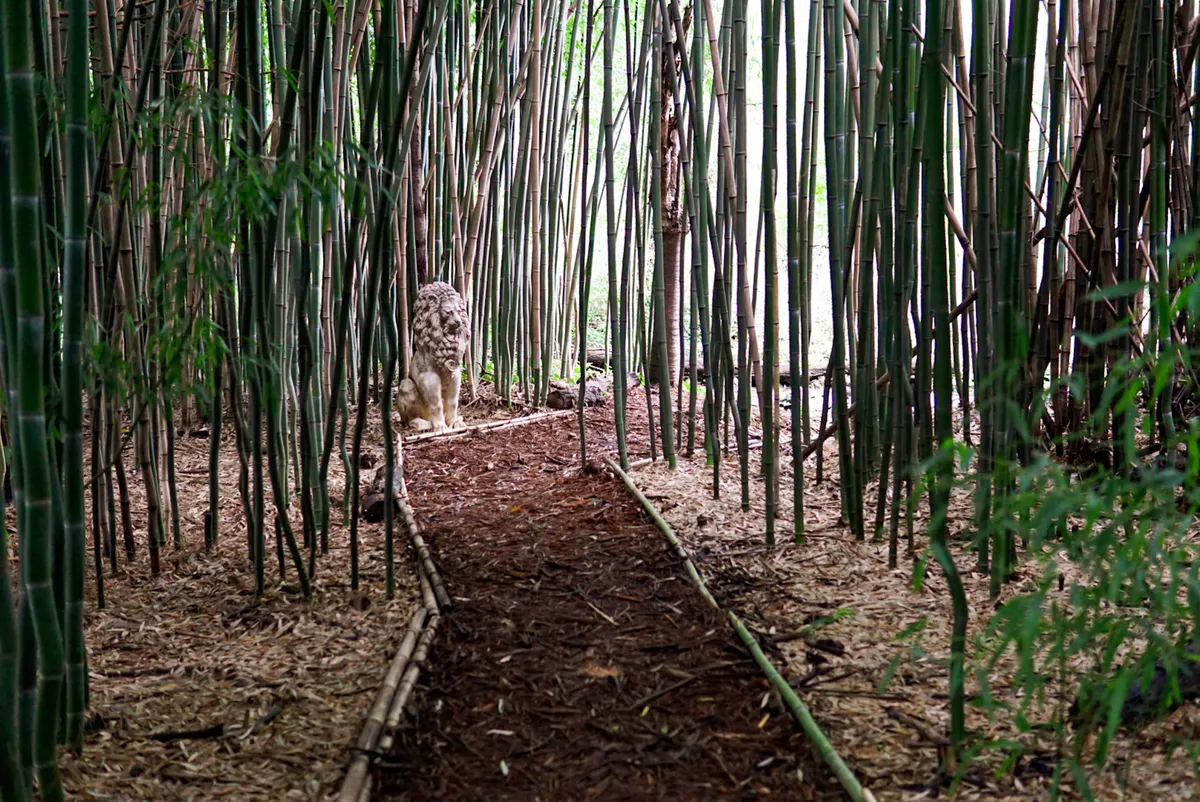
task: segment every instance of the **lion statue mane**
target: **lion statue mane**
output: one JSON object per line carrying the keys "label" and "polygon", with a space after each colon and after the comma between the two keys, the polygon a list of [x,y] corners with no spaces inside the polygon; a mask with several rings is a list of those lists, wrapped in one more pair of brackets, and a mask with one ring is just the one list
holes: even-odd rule
{"label": "lion statue mane", "polygon": [[413,353],[408,377],[399,384],[397,405],[401,420],[417,431],[432,430],[436,432],[463,426],[458,411],[462,363],[469,337],[469,322],[465,301],[450,284],[438,280],[421,288],[415,302],[413,316]]}

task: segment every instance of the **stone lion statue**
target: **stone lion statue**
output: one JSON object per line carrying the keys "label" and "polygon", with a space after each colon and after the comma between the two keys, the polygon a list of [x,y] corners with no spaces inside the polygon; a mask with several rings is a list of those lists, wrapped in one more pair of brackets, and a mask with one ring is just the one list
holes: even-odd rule
{"label": "stone lion statue", "polygon": [[465,301],[449,283],[437,281],[420,288],[414,307],[413,322],[413,352],[409,375],[399,384],[397,406],[401,420],[417,431],[432,430],[436,432],[463,426],[458,413],[458,402],[461,383],[461,367],[469,336],[469,323]]}

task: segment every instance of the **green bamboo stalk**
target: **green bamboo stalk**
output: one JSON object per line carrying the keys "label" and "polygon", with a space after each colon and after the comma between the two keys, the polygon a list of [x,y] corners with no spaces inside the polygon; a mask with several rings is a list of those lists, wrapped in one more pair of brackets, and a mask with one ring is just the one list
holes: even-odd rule
{"label": "green bamboo stalk", "polygon": [[[754,356],[751,352],[750,333],[754,324],[754,311],[749,292],[750,278],[748,243],[748,171],[747,144],[748,139],[747,88],[748,40],[746,19],[748,0],[732,0],[731,72],[732,96],[735,197],[729,198],[733,227],[733,238],[736,248],[736,296],[738,353],[737,360],[737,407],[739,419],[748,424],[752,419],[752,386],[754,382],[751,366]],[[741,506],[743,513],[750,510],[749,435],[747,425],[736,428],[741,486]]]}
{"label": "green bamboo stalk", "polygon": [[859,92],[859,114],[861,122],[858,147],[859,179],[863,201],[859,230],[858,289],[858,334],[856,340],[855,372],[852,376],[852,392],[857,412],[854,425],[856,487],[861,494],[877,464],[877,417],[875,351],[874,267],[879,199],[875,178],[877,167],[874,151],[876,100],[878,77],[876,72],[877,56],[876,37],[880,3],[868,0],[868,12],[859,29],[860,45],[858,66],[861,84]]}
{"label": "green bamboo stalk", "polygon": [[83,744],[83,723],[87,690],[83,624],[83,598],[85,545],[83,454],[83,336],[87,248],[85,222],[87,191],[87,118],[89,54],[87,4],[84,0],[68,0],[68,46],[66,85],[67,175],[66,241],[63,268],[63,348],[62,371],[63,407],[63,479],[66,583],[65,640],[67,680],[67,714],[65,739],[69,748],[79,752]]}
{"label": "green bamboo stalk", "polygon": [[775,0],[762,0],[762,34],[764,86],[763,129],[762,214],[765,241],[764,336],[763,356],[764,368],[760,386],[762,401],[760,412],[762,429],[762,466],[766,491],[766,539],[768,545],[774,545],[779,489],[776,417],[777,409],[778,339],[778,276],[774,196],[777,153],[776,127],[777,105],[777,43]]}
{"label": "green bamboo stalk", "polygon": [[[299,435],[301,458],[300,498],[305,545],[310,549],[308,576],[312,578],[317,547],[317,519],[323,517],[324,502],[314,498],[313,485],[320,482],[315,443],[314,410],[320,410],[320,381],[313,382],[313,374],[318,368],[316,354],[319,350],[314,333],[317,327],[309,297],[312,287],[312,271],[319,254],[314,252],[317,242],[317,227],[321,212],[319,199],[311,191],[303,203],[303,230],[308,241],[301,252],[297,280],[296,317],[299,369]],[[316,95],[324,69],[324,59],[314,58],[309,52],[306,89],[308,106],[306,119],[302,120],[301,139],[302,166],[311,173],[316,155],[317,120]],[[319,43],[325,41],[329,15],[318,9],[318,25],[315,41]]]}
{"label": "green bamboo stalk", "polygon": [[[59,704],[63,686],[64,660],[62,640],[51,578],[53,569],[51,510],[52,486],[54,482],[47,439],[44,378],[45,278],[41,247],[41,223],[39,181],[40,150],[36,125],[21,125],[13,127],[10,158],[11,238],[15,279],[16,347],[20,357],[16,373],[8,378],[17,385],[17,409],[24,515],[20,528],[22,540],[22,572],[38,657],[37,699],[33,735],[32,755],[41,799],[55,802],[64,798],[58,764]],[[32,120],[36,118],[36,76],[32,68],[30,6],[17,0],[8,0],[4,7],[5,65],[7,69],[9,120]]]}
{"label": "green bamboo stalk", "polygon": [[542,188],[540,175],[541,157],[540,129],[542,73],[541,61],[542,51],[542,0],[532,0],[531,19],[531,60],[528,91],[530,118],[528,152],[529,178],[529,204],[530,216],[528,257],[530,281],[529,352],[533,392],[532,403],[536,406],[541,404],[548,386],[544,369],[542,333],[543,323],[542,319],[544,284],[541,235],[541,200]]}
{"label": "green bamboo stalk", "polygon": [[[594,244],[594,219],[590,226],[587,220],[588,201],[587,178],[588,157],[591,150],[589,133],[592,54],[591,44],[594,30],[594,17],[590,0],[586,10],[586,33],[584,39],[585,67],[583,72],[582,113],[576,123],[581,129],[579,140],[582,146],[582,173],[584,180],[580,182],[581,200],[581,228],[588,225],[588,235],[580,237],[580,287],[578,307],[578,350],[579,386],[576,404],[580,441],[581,466],[587,464],[587,446],[585,408],[588,366],[587,362],[588,328],[592,274],[591,253],[585,260],[582,256],[585,243]],[[605,0],[605,28],[604,32],[606,52],[603,121],[611,137],[611,59],[609,51],[610,25],[612,0]],[[611,184],[608,184],[609,226],[610,233],[614,231],[615,222],[613,218]],[[610,277],[615,268],[615,254],[609,249]],[[624,435],[624,420],[618,420],[619,434]],[[610,281],[609,296],[611,301],[615,290]],[[612,326],[615,341],[617,327]],[[606,146],[606,158],[610,149]]]}
{"label": "green bamboo stalk", "polygon": [[[28,799],[32,777],[26,774],[26,765],[31,762],[30,743],[21,713],[24,708],[19,682],[22,665],[22,631],[12,590],[13,584],[8,552],[9,543],[3,499],[0,495],[0,798],[22,802]],[[5,36],[0,36],[0,117],[0,382],[3,386],[7,410],[18,409],[12,355],[16,347],[15,306],[15,283],[12,232],[12,197],[10,192],[11,134],[9,122],[8,83]],[[10,428],[10,444],[13,448],[14,459],[10,466],[15,501],[19,516],[23,515],[23,494],[19,494],[21,466],[16,444],[19,437],[19,426]]]}
{"label": "green bamboo stalk", "polygon": [[[614,56],[617,23],[614,0],[604,0],[603,33],[603,90],[601,117],[603,132],[608,278],[608,306],[613,322],[611,326],[612,337],[611,360],[614,394],[614,421],[617,437],[619,462],[622,470],[629,470],[626,415],[627,393],[627,349],[622,300],[623,294],[617,267],[617,221],[615,175],[615,124],[613,113]],[[584,139],[584,173],[586,177],[586,139]],[[584,51],[590,53],[590,37]],[[585,338],[581,323],[580,338]],[[590,26],[591,14],[589,9],[588,19]],[[584,81],[589,73],[585,69]]]}
{"label": "green bamboo stalk", "polygon": [[[1025,175],[1027,162],[1028,121],[1031,113],[1032,80],[1039,15],[1037,3],[1029,0],[1013,0],[1004,97],[1004,134],[998,174],[999,273],[996,283],[996,361],[992,371],[1009,387],[1021,380],[1021,367],[1027,355],[1029,333],[1025,318],[1022,270],[1028,250],[1022,237]],[[1020,427],[1014,422],[1007,405],[1001,404],[996,407],[995,457],[998,474],[996,482],[998,492],[1007,493],[1013,475],[1010,463],[1016,457]],[[1011,537],[1007,529],[999,528],[995,533],[991,577],[991,591],[994,598],[1011,571]]]}
{"label": "green bamboo stalk", "polygon": [[856,478],[851,468],[852,444],[849,422],[847,392],[844,367],[846,363],[846,334],[844,281],[846,272],[845,262],[849,249],[847,242],[851,229],[848,225],[845,199],[842,195],[844,187],[843,172],[846,168],[845,150],[847,119],[845,98],[840,7],[836,11],[831,0],[824,2],[825,82],[825,116],[827,194],[830,241],[830,277],[833,300],[833,352],[831,356],[831,374],[833,385],[841,470],[843,505],[849,513],[849,522],[857,537],[862,537],[861,506],[856,505]]}
{"label": "green bamboo stalk", "polygon": [[1169,170],[1168,121],[1173,117],[1171,113],[1172,99],[1169,90],[1173,48],[1167,26],[1173,24],[1165,21],[1162,0],[1151,0],[1153,15],[1151,53],[1151,112],[1148,116],[1151,138],[1151,150],[1149,170],[1150,190],[1150,235],[1151,255],[1157,277],[1157,286],[1153,288],[1156,359],[1159,364],[1165,363],[1169,366],[1159,374],[1164,376],[1164,384],[1158,397],[1156,413],[1160,443],[1173,443],[1177,440],[1173,410],[1175,381],[1174,346],[1171,335],[1172,273],[1168,237],[1168,182]]}
{"label": "green bamboo stalk", "polygon": [[[795,0],[784,0],[785,25],[786,117],[787,251],[789,357],[789,382],[791,397],[791,446],[793,481],[792,493],[793,509],[793,537],[796,543],[804,542],[804,460],[801,452],[808,439],[807,430],[807,347],[803,345],[803,323],[801,318],[804,290],[802,270],[805,214],[806,192],[801,192],[801,181],[807,187],[806,164],[798,158],[797,103],[798,98],[797,77],[799,70],[795,43],[797,10]],[[807,113],[804,119],[804,138],[810,136]],[[815,33],[814,17],[810,14],[808,26]],[[812,82],[810,74],[806,80],[806,94]],[[802,145],[807,149],[809,144],[806,138]],[[814,69],[810,61],[809,70]]]}
{"label": "green bamboo stalk", "polygon": [[[976,328],[980,347],[976,357],[976,369],[980,378],[989,375],[992,363],[991,333],[993,329],[991,291],[993,273],[992,220],[993,167],[991,102],[986,101],[977,103],[974,129],[976,162],[976,190],[977,206],[973,228],[973,244],[978,262],[978,285],[979,301],[976,307]],[[996,409],[986,401],[992,385],[984,379],[976,385],[976,405],[980,419],[980,450],[979,473],[975,494],[976,524],[982,524],[990,513],[993,459],[992,426]],[[972,19],[981,21],[973,25],[972,40],[972,97],[988,99],[991,93],[991,47],[988,25],[989,0],[972,0]],[[980,538],[977,570],[989,571],[989,546],[987,538]]]}
{"label": "green bamboo stalk", "polygon": [[[919,117],[924,123],[923,180],[926,241],[923,250],[930,264],[931,296],[929,303],[936,346],[932,367],[935,419],[933,426],[938,451],[936,473],[930,492],[930,540],[932,550],[945,575],[953,606],[950,669],[950,752],[946,768],[951,771],[958,765],[965,737],[964,655],[968,612],[966,596],[960,576],[947,543],[950,492],[954,477],[954,463],[952,409],[952,352],[947,261],[944,125],[945,101],[945,80],[942,70],[942,24],[929,24],[926,28],[925,46],[922,56]],[[926,0],[926,18],[931,21],[944,19],[944,0]]]}
{"label": "green bamboo stalk", "polygon": [[[371,254],[363,321],[359,392],[359,403],[353,436],[353,465],[358,465],[365,428],[369,374],[372,361],[376,306],[382,283],[384,244],[391,239],[392,226],[385,221],[390,220],[395,186],[408,163],[409,148],[399,146],[410,141],[415,118],[411,103],[398,102],[388,123],[383,148],[385,185],[379,188],[375,227],[372,235]],[[415,77],[417,57],[425,36],[430,3],[422,0],[411,33],[396,96],[402,99],[410,98],[410,92],[421,93],[428,77],[429,55],[422,58],[421,77]],[[358,529],[360,485],[355,471],[347,480],[352,482],[350,511],[351,579],[352,589],[359,589]],[[437,39],[449,5],[448,0],[441,0],[433,26],[429,33],[427,51]]]}
{"label": "green bamboo stalk", "polygon": [[[694,156],[693,167],[695,174],[690,192],[695,210],[695,222],[693,226],[694,273],[696,286],[695,298],[705,370],[704,440],[707,462],[714,472],[714,488],[719,487],[719,428],[720,410],[717,404],[716,376],[719,368],[719,360],[713,346],[714,331],[710,324],[709,297],[709,251],[703,236],[709,229],[708,147],[703,105],[698,102],[691,106]],[[693,21],[692,63],[696,72],[695,76],[686,75],[689,87],[694,86],[692,80],[704,81],[704,65],[703,58],[706,22],[702,8],[698,6]],[[689,100],[697,93],[693,91],[689,93]]]}

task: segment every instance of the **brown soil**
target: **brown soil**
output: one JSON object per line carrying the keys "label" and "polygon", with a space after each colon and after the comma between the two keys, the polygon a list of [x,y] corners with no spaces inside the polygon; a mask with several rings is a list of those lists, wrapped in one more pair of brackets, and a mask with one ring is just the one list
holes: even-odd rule
{"label": "brown soil", "polygon": [[[577,422],[568,416],[445,442],[431,441],[406,453],[407,484],[455,605],[442,622],[413,710],[398,733],[395,753],[383,766],[383,788],[389,798],[418,800],[739,799],[771,794],[799,800],[837,798],[805,741],[771,695],[760,671],[731,638],[727,625],[705,606],[658,535],[620,484],[601,470],[580,471]],[[610,409],[589,410],[588,450],[598,456],[614,450]]]}

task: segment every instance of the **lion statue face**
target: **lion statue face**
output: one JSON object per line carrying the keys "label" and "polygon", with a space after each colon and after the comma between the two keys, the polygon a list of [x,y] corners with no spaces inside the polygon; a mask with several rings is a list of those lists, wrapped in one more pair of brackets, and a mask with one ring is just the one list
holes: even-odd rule
{"label": "lion statue face", "polygon": [[469,324],[465,301],[450,284],[441,281],[428,284],[419,291],[414,308],[413,338],[414,356],[430,358],[431,362],[447,372],[455,372],[460,369],[468,340]]}

